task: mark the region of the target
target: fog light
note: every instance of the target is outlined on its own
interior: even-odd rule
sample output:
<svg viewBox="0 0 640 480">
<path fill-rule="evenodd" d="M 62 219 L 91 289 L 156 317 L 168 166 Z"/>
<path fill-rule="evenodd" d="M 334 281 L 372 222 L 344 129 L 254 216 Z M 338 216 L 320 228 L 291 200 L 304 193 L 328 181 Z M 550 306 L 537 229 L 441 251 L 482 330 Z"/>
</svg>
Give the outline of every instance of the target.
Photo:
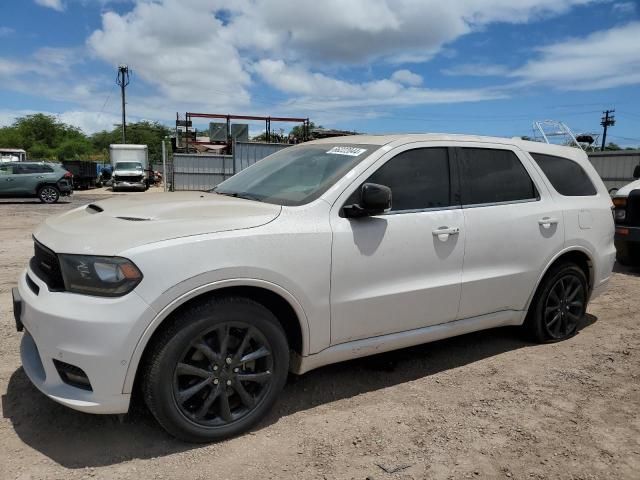
<svg viewBox="0 0 640 480">
<path fill-rule="evenodd" d="M 92 387 L 86 373 L 78 367 L 55 359 L 52 360 L 60 377 L 66 384 L 85 390 L 92 391 Z"/>
</svg>

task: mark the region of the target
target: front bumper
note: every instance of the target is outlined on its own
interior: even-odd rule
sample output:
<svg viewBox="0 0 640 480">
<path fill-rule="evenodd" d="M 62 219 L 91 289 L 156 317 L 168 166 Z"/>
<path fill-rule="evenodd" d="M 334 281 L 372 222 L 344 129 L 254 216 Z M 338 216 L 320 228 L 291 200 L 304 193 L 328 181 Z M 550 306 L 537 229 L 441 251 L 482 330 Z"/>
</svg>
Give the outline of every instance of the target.
<svg viewBox="0 0 640 480">
<path fill-rule="evenodd" d="M 23 325 L 25 331 L 21 344 L 21 357 L 25 372 L 35 386 L 52 399 L 71 408 L 90 413 L 113 414 L 128 412 L 131 392 L 123 392 L 124 381 L 133 351 L 145 327 L 155 315 L 151 307 L 133 292 L 120 298 L 93 297 L 65 292 L 49 292 L 46 285 L 28 268 L 21 274 L 18 285 L 19 307 L 20 313 L 16 320 L 16 327 Z M 64 382 L 54 364 L 53 359 L 81 368 L 86 373 L 92 388 L 91 392 Z M 27 284 L 27 274 L 37 290 Z"/>
<path fill-rule="evenodd" d="M 113 187 L 127 189 L 132 189 L 145 190 L 146 188 L 146 183 L 144 180 L 140 182 L 114 181 L 112 185 Z"/>
<path fill-rule="evenodd" d="M 629 226 L 623 225 L 616 225 L 615 229 L 615 233 L 614 242 L 619 243 L 623 242 L 626 243 L 631 242 L 636 243 L 640 243 L 640 227 Z"/>
</svg>

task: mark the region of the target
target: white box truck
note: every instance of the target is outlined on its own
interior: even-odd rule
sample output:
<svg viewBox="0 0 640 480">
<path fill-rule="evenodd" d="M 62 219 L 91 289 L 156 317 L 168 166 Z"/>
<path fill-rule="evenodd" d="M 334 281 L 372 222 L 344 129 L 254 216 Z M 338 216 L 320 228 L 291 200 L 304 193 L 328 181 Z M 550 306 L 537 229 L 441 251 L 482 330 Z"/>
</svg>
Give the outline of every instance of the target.
<svg viewBox="0 0 640 480">
<path fill-rule="evenodd" d="M 125 189 L 135 189 L 144 191 L 148 189 L 148 173 L 149 169 L 148 156 L 148 149 L 147 145 L 122 144 L 112 144 L 110 147 L 110 161 L 113 171 L 112 175 L 113 180 L 112 187 L 113 191 Z"/>
</svg>

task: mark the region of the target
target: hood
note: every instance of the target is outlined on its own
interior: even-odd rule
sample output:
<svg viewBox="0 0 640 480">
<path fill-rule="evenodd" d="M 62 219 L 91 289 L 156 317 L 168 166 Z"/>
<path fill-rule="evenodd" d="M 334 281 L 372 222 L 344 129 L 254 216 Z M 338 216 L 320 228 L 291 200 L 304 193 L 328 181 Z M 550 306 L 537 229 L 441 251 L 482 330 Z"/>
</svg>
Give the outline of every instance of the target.
<svg viewBox="0 0 640 480">
<path fill-rule="evenodd" d="M 614 197 L 624 197 L 628 196 L 631 191 L 636 189 L 640 189 L 640 179 L 632 182 L 620 188 L 614 195 Z"/>
<path fill-rule="evenodd" d="M 95 202 L 72 210 L 61 215 L 48 218 L 34 233 L 37 240 L 57 253 L 116 255 L 127 249 L 150 243 L 182 237 L 257 227 L 278 218 L 282 206 L 209 193 L 197 192 L 176 192 L 172 193 L 150 193 L 121 196 Z"/>
<path fill-rule="evenodd" d="M 119 169 L 115 169 L 112 171 L 116 174 L 123 175 L 143 175 L 145 171 L 141 170 L 133 170 Z"/>
</svg>

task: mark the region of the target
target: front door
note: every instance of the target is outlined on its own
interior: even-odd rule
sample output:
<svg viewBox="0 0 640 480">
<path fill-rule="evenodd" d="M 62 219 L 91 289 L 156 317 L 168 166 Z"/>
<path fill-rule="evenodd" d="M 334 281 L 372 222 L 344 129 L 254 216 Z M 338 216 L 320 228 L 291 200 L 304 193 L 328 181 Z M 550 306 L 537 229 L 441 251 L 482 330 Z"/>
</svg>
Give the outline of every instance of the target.
<svg viewBox="0 0 640 480">
<path fill-rule="evenodd" d="M 389 153 L 373 166 L 338 200 L 332 211 L 333 240 L 331 282 L 331 338 L 332 344 L 414 329 L 455 320 L 459 304 L 461 273 L 465 236 L 462 212 L 454 198 L 448 148 L 402 148 Z M 338 215 L 342 205 L 358 202 L 360 187 L 365 182 L 387 185 L 392 191 L 392 209 L 388 213 L 371 217 L 351 219 Z"/>
</svg>

